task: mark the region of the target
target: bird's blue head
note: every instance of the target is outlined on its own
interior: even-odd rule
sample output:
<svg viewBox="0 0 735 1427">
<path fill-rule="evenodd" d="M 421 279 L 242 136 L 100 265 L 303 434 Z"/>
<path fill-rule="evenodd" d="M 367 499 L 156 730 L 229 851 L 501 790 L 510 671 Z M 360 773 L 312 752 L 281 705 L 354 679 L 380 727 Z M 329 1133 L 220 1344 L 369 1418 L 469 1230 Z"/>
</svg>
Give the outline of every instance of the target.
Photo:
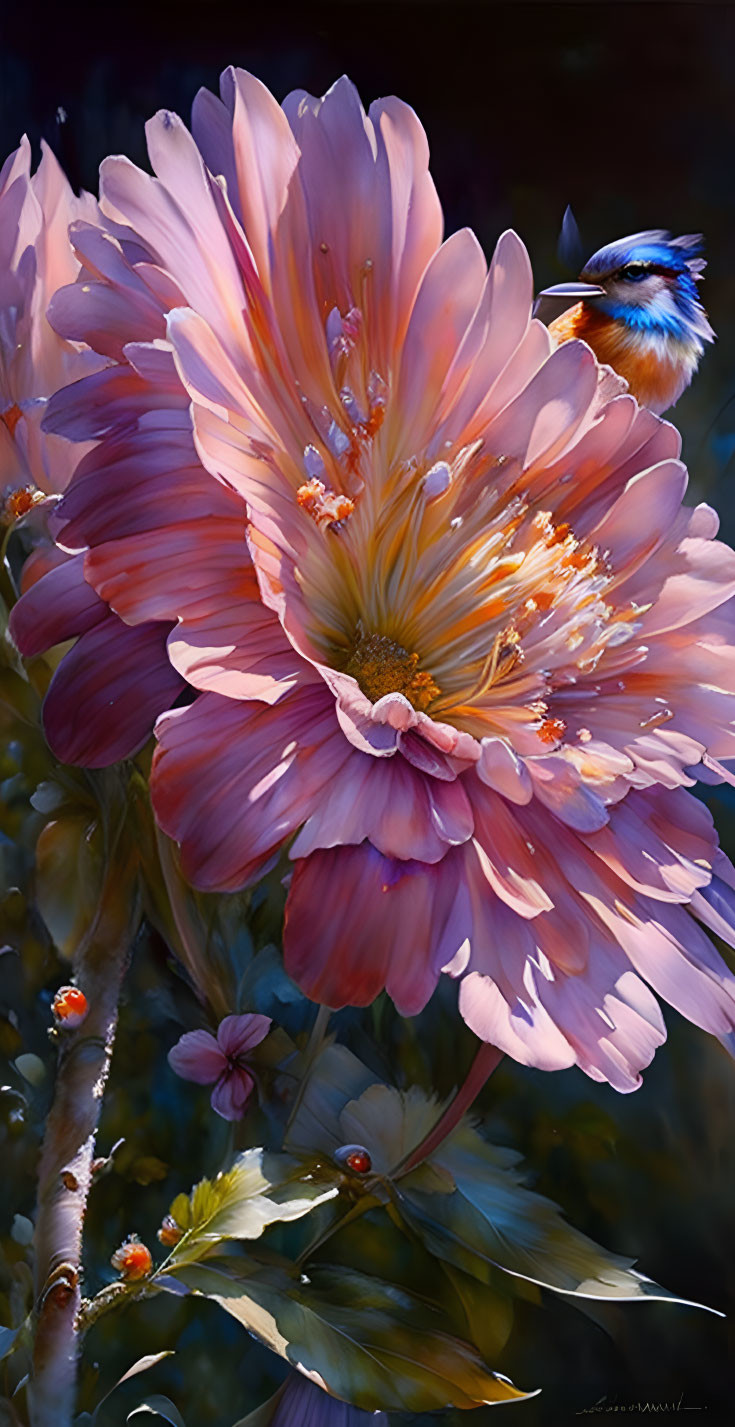
<svg viewBox="0 0 735 1427">
<path fill-rule="evenodd" d="M 706 264 L 702 256 L 702 235 L 686 235 L 676 238 L 662 230 L 652 230 L 631 235 L 609 244 L 597 251 L 584 266 L 578 283 L 558 284 L 541 295 L 594 302 L 595 307 L 640 336 L 659 337 L 691 344 L 701 354 L 704 341 L 714 341 L 714 334 L 698 295 L 697 287 Z"/>
<path fill-rule="evenodd" d="M 698 296 L 697 286 L 706 263 L 702 257 L 702 235 L 686 235 L 675 238 L 663 230 L 652 230 L 629 236 L 603 247 L 587 262 L 580 276 L 582 281 L 600 289 L 594 299 L 599 309 L 642 335 L 656 335 L 695 343 L 701 352 L 703 341 L 713 341 L 714 334 Z"/>
</svg>

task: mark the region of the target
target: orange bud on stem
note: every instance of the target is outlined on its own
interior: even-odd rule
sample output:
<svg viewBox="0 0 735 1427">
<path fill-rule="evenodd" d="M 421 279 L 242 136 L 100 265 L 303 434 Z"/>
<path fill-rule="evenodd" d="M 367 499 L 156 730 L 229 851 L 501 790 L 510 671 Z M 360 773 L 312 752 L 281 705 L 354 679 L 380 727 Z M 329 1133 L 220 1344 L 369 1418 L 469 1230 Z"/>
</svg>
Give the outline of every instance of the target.
<svg viewBox="0 0 735 1427">
<path fill-rule="evenodd" d="M 57 991 L 52 1004 L 52 1009 L 56 1022 L 68 1029 L 74 1029 L 80 1025 L 86 1017 L 89 1009 L 87 998 L 82 990 L 74 986 L 63 986 Z"/>
<path fill-rule="evenodd" d="M 142 1279 L 150 1273 L 152 1268 L 152 1257 L 150 1251 L 139 1239 L 137 1235 L 131 1234 L 115 1252 L 111 1258 L 112 1265 L 125 1281 L 133 1282 Z"/>
</svg>

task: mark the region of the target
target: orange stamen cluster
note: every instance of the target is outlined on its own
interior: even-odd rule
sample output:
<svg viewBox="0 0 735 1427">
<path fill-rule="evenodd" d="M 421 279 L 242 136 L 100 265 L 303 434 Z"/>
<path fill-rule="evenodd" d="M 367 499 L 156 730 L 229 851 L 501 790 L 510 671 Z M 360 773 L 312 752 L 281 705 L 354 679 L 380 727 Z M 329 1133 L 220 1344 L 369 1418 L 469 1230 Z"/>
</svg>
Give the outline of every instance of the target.
<svg viewBox="0 0 735 1427">
<path fill-rule="evenodd" d="M 6 524 L 19 519 L 30 511 L 34 505 L 44 498 L 42 493 L 32 486 L 27 487 L 21 487 L 9 493 L 4 503 L 2 511 L 3 522 Z"/>
<path fill-rule="evenodd" d="M 74 1029 L 81 1024 L 88 1014 L 89 1004 L 86 995 L 76 986 L 63 986 L 57 991 L 52 1004 L 52 1010 L 55 1020 L 69 1029 Z"/>
<path fill-rule="evenodd" d="M 402 693 L 417 710 L 424 712 L 440 693 L 440 689 L 430 674 L 419 669 L 419 655 L 408 651 L 398 643 L 383 635 L 366 633 L 361 624 L 358 624 L 355 641 L 344 671 L 356 679 L 365 695 L 374 703 L 388 693 Z"/>
<path fill-rule="evenodd" d="M 545 743 L 550 745 L 559 742 L 563 737 L 566 731 L 566 724 L 564 720 L 559 718 L 547 718 L 543 722 L 538 730 L 538 737 Z"/>
<path fill-rule="evenodd" d="M 131 1234 L 115 1252 L 111 1258 L 111 1264 L 125 1281 L 134 1282 L 146 1277 L 151 1271 L 153 1266 L 151 1252 L 139 1239 L 137 1235 Z"/>
<path fill-rule="evenodd" d="M 10 433 L 12 439 L 14 436 L 16 427 L 22 416 L 22 412 L 18 404 L 14 404 L 0 414 L 0 420 L 2 420 Z"/>
<path fill-rule="evenodd" d="M 354 511 L 354 503 L 349 497 L 328 490 L 322 481 L 314 477 L 298 489 L 296 498 L 299 505 L 319 526 L 329 526 L 347 518 Z"/>
</svg>

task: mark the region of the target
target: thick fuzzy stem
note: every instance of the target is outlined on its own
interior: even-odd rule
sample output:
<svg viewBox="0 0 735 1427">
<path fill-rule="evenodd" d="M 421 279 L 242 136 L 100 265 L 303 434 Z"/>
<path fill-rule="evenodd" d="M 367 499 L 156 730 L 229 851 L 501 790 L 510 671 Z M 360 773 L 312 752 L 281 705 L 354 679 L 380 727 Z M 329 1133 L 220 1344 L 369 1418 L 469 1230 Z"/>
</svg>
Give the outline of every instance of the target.
<svg viewBox="0 0 735 1427">
<path fill-rule="evenodd" d="M 87 1016 L 77 1030 L 59 1029 L 60 1049 L 53 1104 L 48 1117 L 39 1167 L 39 1188 L 35 1236 L 36 1327 L 29 1397 L 31 1427 L 69 1427 L 74 1414 L 79 1337 L 76 1320 L 81 1304 L 82 1227 L 91 1182 L 95 1140 L 112 1053 L 118 1014 L 118 1002 L 138 912 L 130 905 L 119 919 L 100 915 L 94 934 L 75 960 L 75 978 L 89 1005 Z M 111 920 L 117 921 L 114 937 L 103 934 L 112 931 Z M 131 902 L 137 903 L 137 897 L 127 884 Z"/>
<path fill-rule="evenodd" d="M 402 1173 L 406 1173 L 428 1158 L 451 1133 L 472 1104 L 489 1077 L 503 1058 L 503 1053 L 494 1046 L 484 1043 L 478 1051 L 465 1080 L 433 1127 L 417 1147 L 413 1149 L 400 1167 Z"/>
</svg>

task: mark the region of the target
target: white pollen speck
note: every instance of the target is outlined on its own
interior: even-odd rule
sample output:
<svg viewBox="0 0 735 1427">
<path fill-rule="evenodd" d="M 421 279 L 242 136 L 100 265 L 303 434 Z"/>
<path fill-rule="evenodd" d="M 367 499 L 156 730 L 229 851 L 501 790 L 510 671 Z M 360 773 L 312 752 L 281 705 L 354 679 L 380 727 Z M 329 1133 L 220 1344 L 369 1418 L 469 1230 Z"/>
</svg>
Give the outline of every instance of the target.
<svg viewBox="0 0 735 1427">
<path fill-rule="evenodd" d="M 450 524 L 451 529 L 458 529 L 462 526 L 463 520 L 461 516 L 458 516 L 451 519 Z"/>
<path fill-rule="evenodd" d="M 429 470 L 424 478 L 422 489 L 426 499 L 430 501 L 442 495 L 447 491 L 451 483 L 451 471 L 449 465 L 443 461 L 439 461 Z"/>
<path fill-rule="evenodd" d="M 327 339 L 330 349 L 339 339 L 342 335 L 342 319 L 339 309 L 335 306 L 330 311 L 327 317 L 325 327 Z"/>
<path fill-rule="evenodd" d="M 536 851 L 534 844 L 527 840 L 525 844 L 529 852 L 534 856 Z"/>
<path fill-rule="evenodd" d="M 327 442 L 333 454 L 338 458 L 343 455 L 350 447 L 350 440 L 333 419 L 328 430 L 326 437 Z"/>
<path fill-rule="evenodd" d="M 309 444 L 304 448 L 303 459 L 304 468 L 309 478 L 320 478 L 324 476 L 325 472 L 324 462 L 317 448 L 313 445 Z"/>
<path fill-rule="evenodd" d="M 345 409 L 349 417 L 353 424 L 365 425 L 367 420 L 366 416 L 350 387 L 345 386 L 340 389 L 340 398 Z"/>
<path fill-rule="evenodd" d="M 282 751 L 281 758 L 284 759 L 290 756 L 297 748 L 297 742 L 293 740 L 287 744 Z"/>
</svg>

